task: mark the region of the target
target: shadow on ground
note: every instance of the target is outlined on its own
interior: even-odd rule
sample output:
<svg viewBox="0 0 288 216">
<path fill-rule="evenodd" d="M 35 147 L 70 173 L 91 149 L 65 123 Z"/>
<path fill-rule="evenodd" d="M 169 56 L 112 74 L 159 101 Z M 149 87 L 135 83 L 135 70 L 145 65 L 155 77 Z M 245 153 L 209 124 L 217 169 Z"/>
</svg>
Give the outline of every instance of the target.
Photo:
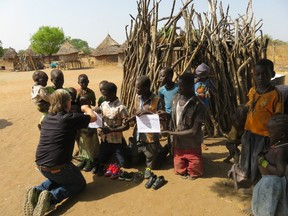
<svg viewBox="0 0 288 216">
<path fill-rule="evenodd" d="M 0 129 L 2 129 L 8 126 L 11 126 L 12 124 L 13 123 L 5 119 L 0 119 Z"/>
</svg>

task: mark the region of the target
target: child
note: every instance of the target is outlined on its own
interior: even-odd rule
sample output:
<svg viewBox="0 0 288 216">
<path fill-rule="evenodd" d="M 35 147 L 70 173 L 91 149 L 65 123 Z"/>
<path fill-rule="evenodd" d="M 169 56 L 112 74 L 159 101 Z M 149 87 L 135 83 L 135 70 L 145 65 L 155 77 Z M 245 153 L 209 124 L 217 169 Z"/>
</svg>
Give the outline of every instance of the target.
<svg viewBox="0 0 288 216">
<path fill-rule="evenodd" d="M 234 158 L 234 164 L 239 163 L 240 151 L 238 147 L 241 143 L 241 138 L 244 132 L 244 128 L 246 120 L 247 114 L 247 107 L 244 105 L 239 105 L 239 106 L 236 110 L 236 112 L 232 115 L 231 119 L 232 123 L 232 127 L 228 135 L 227 141 L 226 143 L 226 147 L 229 151 L 229 156 L 223 161 L 227 163 L 233 158 Z"/>
<path fill-rule="evenodd" d="M 195 95 L 200 99 L 201 99 L 207 109 L 209 105 L 210 92 L 209 91 L 211 87 L 211 81 L 209 80 L 209 76 L 210 70 L 209 66 L 204 63 L 202 63 L 196 68 L 195 79 L 195 87 L 194 85 L 195 91 Z"/>
<path fill-rule="evenodd" d="M 76 102 L 77 94 L 77 90 L 75 88 L 71 87 L 70 87 L 68 88 L 67 89 L 67 90 L 69 93 L 71 97 L 71 107 L 70 112 L 75 113 L 81 113 L 81 108 L 80 103 L 78 103 Z"/>
<path fill-rule="evenodd" d="M 47 91 L 44 87 L 47 85 L 48 77 L 46 73 L 42 71 L 35 71 L 32 76 L 32 78 L 34 82 L 34 84 L 32 88 L 31 96 L 32 100 L 37 107 L 37 108 L 42 114 L 42 116 L 38 125 L 38 128 L 41 129 L 41 122 L 45 116 L 48 112 L 50 104 L 49 101 L 49 95 Z"/>
<path fill-rule="evenodd" d="M 165 67 L 160 70 L 160 75 L 159 80 L 161 87 L 159 88 L 158 95 L 164 101 L 165 105 L 165 112 L 169 114 L 171 114 L 172 108 L 172 102 L 174 97 L 178 91 L 179 89 L 178 84 L 172 81 L 173 77 L 173 69 L 169 67 Z M 166 117 L 165 122 L 164 130 L 169 130 L 170 124 L 170 119 Z M 168 136 L 168 144 L 165 148 L 167 147 L 169 152 L 171 149 L 171 143 L 170 136 Z M 172 152 L 170 152 L 171 154 L 172 156 Z"/>
<path fill-rule="evenodd" d="M 194 78 L 193 74 L 189 73 L 185 73 L 180 76 L 178 82 L 179 88 L 179 92 L 174 98 L 172 105 L 172 122 L 174 131 L 164 131 L 161 133 L 165 134 L 172 135 L 173 139 L 174 151 L 174 166 L 175 174 L 178 174 L 182 176 L 182 178 L 189 179 L 193 180 L 203 175 L 203 161 L 202 157 L 201 144 L 203 141 L 203 134 L 201 130 L 201 126 L 205 119 L 205 107 L 203 103 L 195 96 L 194 89 Z"/>
<path fill-rule="evenodd" d="M 158 92 L 158 96 L 164 100 L 165 104 L 165 111 L 170 114 L 172 110 L 172 102 L 174 97 L 178 91 L 178 85 L 174 82 L 172 81 L 173 77 L 173 69 L 169 67 L 165 67 L 160 70 L 160 77 L 159 79 L 161 87 L 160 87 Z"/>
<path fill-rule="evenodd" d="M 99 88 L 102 95 L 103 96 L 100 96 L 97 103 L 98 105 L 99 108 L 101 105 L 105 100 L 104 96 L 103 95 L 103 88 L 106 83 L 108 83 L 108 81 L 106 80 L 102 80 L 99 84 Z"/>
<path fill-rule="evenodd" d="M 78 146 L 79 146 L 79 157 L 81 161 L 81 162 L 76 166 L 85 171 L 88 172 L 92 170 L 98 153 L 99 147 L 99 142 L 98 138 L 97 129 L 93 128 L 85 128 L 80 130 L 80 134 Z M 95 94 L 94 91 L 88 88 L 89 80 L 87 75 L 85 74 L 80 74 L 78 77 L 78 83 L 81 87 L 77 89 L 77 100 L 76 98 L 77 103 L 81 104 L 81 100 L 87 100 L 89 105 L 91 106 L 95 106 L 96 100 Z"/>
<path fill-rule="evenodd" d="M 272 117 L 267 125 L 269 134 L 270 141 L 270 145 L 268 151 L 262 152 L 258 155 L 258 165 L 262 176 L 261 180 L 257 183 L 253 189 L 252 206 L 252 211 L 254 216 L 261 216 L 265 215 L 269 216 L 280 215 L 287 215 L 288 211 L 288 204 L 287 175 L 288 153 L 288 115 L 284 114 L 280 115 L 276 115 Z"/>
<path fill-rule="evenodd" d="M 251 181 L 255 184 L 257 180 L 261 177 L 258 167 L 257 159 L 257 155 L 263 150 L 267 149 L 269 143 L 267 123 L 268 123 L 271 117 L 278 113 L 283 113 L 283 102 L 281 93 L 270 83 L 271 79 L 275 74 L 271 67 L 272 62 L 267 59 L 261 59 L 256 63 L 253 77 L 256 86 L 251 88 L 248 94 L 249 101 L 247 102 L 248 110 L 247 117 L 245 125 L 245 131 L 242 137 L 241 167 L 247 176 L 250 177 Z"/>
<path fill-rule="evenodd" d="M 195 90 L 195 94 L 204 104 L 208 113 L 209 110 L 209 105 L 210 91 L 212 87 L 212 83 L 209 78 L 210 70 L 209 66 L 204 63 L 202 63 L 196 68 L 195 79 L 195 84 L 194 88 Z M 202 149 L 204 150 L 208 150 L 208 148 L 203 142 L 202 144 Z M 202 131 L 203 129 L 204 133 L 206 132 L 205 121 L 202 126 Z M 206 115 L 206 117 L 210 117 L 208 116 Z"/>
<path fill-rule="evenodd" d="M 59 89 L 61 89 L 63 88 L 64 80 L 64 76 L 62 71 L 58 69 L 53 69 L 50 74 L 51 78 L 51 82 L 53 83 L 53 86 L 50 86 L 46 87 L 46 89 L 50 95 L 51 94 L 56 90 Z"/>
<path fill-rule="evenodd" d="M 32 76 L 32 78 L 34 82 L 34 87 L 33 85 L 31 94 L 32 100 L 35 104 L 40 112 L 45 113 L 47 113 L 49 108 L 49 96 L 45 88 L 43 88 L 47 85 L 48 77 L 46 73 L 42 71 L 35 71 Z"/>
<path fill-rule="evenodd" d="M 87 97 L 87 98 L 90 102 L 91 107 L 96 105 L 96 97 L 94 91 L 89 88 L 88 89 L 89 80 L 87 75 L 85 74 L 80 74 L 78 77 L 78 83 L 80 87 L 80 88 L 77 89 L 77 101 L 80 101 L 80 98 L 83 97 Z"/>
<path fill-rule="evenodd" d="M 99 151 L 98 161 L 99 165 L 99 173 L 104 165 L 114 153 L 121 167 L 125 167 L 126 163 L 125 159 L 126 149 L 122 142 L 123 138 L 123 134 L 122 132 L 129 129 L 129 124 L 122 124 L 123 120 L 128 117 L 128 112 L 126 108 L 120 101 L 117 96 L 117 87 L 114 83 L 108 82 L 103 86 L 102 93 L 106 100 L 101 104 L 100 109 L 102 111 L 103 119 L 103 124 L 101 136 L 101 143 Z M 111 178 L 118 178 L 120 173 L 121 172 L 114 172 L 108 169 L 104 176 L 111 176 Z"/>
<path fill-rule="evenodd" d="M 152 174 L 152 170 L 159 166 L 156 161 L 157 161 L 157 157 L 159 152 L 162 148 L 160 144 L 159 137 L 159 133 L 138 133 L 137 128 L 135 126 L 133 134 L 134 143 L 136 143 L 134 152 L 132 148 L 132 160 L 138 161 L 142 152 L 146 157 L 146 168 L 144 176 L 146 179 L 150 178 Z M 137 96 L 136 94 L 135 101 L 133 111 L 134 116 L 126 122 L 136 121 L 136 115 L 141 116 L 139 115 L 156 113 L 159 111 L 164 111 L 164 103 L 162 99 L 150 91 L 151 81 L 147 76 L 143 75 L 136 79 L 136 90 Z"/>
</svg>

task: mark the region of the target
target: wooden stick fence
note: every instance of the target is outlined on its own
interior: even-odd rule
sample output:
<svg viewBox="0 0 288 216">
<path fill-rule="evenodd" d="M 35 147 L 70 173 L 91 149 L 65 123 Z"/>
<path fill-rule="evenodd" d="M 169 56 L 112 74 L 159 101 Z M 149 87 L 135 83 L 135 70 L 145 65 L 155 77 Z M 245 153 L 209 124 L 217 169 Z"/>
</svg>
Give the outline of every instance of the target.
<svg viewBox="0 0 288 216">
<path fill-rule="evenodd" d="M 152 84 L 151 87 L 154 92 L 157 92 L 159 85 L 158 81 L 160 69 L 165 66 L 171 66 L 174 70 L 177 79 L 180 75 L 186 71 L 190 71 L 194 73 L 197 66 L 203 62 L 207 64 L 211 68 L 210 78 L 214 84 L 215 88 L 211 93 L 211 100 L 209 112 L 211 117 L 208 123 L 208 130 L 215 135 L 219 135 L 223 132 L 227 131 L 231 128 L 230 116 L 235 110 L 238 104 L 246 103 L 246 96 L 252 84 L 251 74 L 253 70 L 253 65 L 261 58 L 266 58 L 267 41 L 264 41 L 261 30 L 262 25 L 262 21 L 256 22 L 252 7 L 252 1 L 250 0 L 247 7 L 246 14 L 240 15 L 234 20 L 229 15 L 229 7 L 224 11 L 221 1 L 219 4 L 214 0 L 208 0 L 209 9 L 208 13 L 199 13 L 195 11 L 193 0 L 187 0 L 183 5 L 179 12 L 174 15 L 176 0 L 173 1 L 173 5 L 171 9 L 171 13 L 168 17 L 158 18 L 158 10 L 161 2 L 146 0 L 139 0 L 137 3 L 137 16 L 132 16 L 130 28 L 126 27 L 127 43 L 128 45 L 125 51 L 125 57 L 123 65 L 123 79 L 121 91 L 121 99 L 129 108 L 133 107 L 135 94 L 135 84 L 136 78 L 142 75 L 149 75 Z M 184 27 L 182 28 L 181 35 L 177 34 L 178 26 L 178 22 L 180 19 L 184 20 Z M 166 21 L 161 31 L 159 31 L 159 22 Z"/>
</svg>

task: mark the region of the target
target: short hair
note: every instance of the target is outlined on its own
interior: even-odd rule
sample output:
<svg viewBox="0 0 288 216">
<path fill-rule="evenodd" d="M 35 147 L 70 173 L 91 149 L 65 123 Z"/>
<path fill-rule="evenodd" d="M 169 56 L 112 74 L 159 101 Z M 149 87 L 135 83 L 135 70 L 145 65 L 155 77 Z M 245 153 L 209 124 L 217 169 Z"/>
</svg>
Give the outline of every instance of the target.
<svg viewBox="0 0 288 216">
<path fill-rule="evenodd" d="M 272 116 L 270 120 L 269 121 L 269 122 L 273 122 L 274 123 L 273 128 L 276 130 L 278 130 L 283 133 L 287 135 L 288 135 L 288 115 L 286 114 L 277 114 L 273 116 Z"/>
<path fill-rule="evenodd" d="M 102 80 L 99 84 L 99 85 L 108 83 L 108 81 L 106 80 Z"/>
<path fill-rule="evenodd" d="M 57 89 L 57 90 L 53 92 L 50 96 L 49 101 L 50 99 L 50 105 L 49 110 L 48 112 L 53 115 L 56 115 L 58 112 L 65 111 L 67 107 L 67 103 L 70 99 L 71 101 L 71 97 L 68 91 L 63 89 Z"/>
<path fill-rule="evenodd" d="M 41 76 L 45 77 L 48 81 L 48 75 L 43 71 L 35 71 L 32 76 L 33 81 L 36 82 L 38 81 Z"/>
<path fill-rule="evenodd" d="M 271 74 L 271 76 L 274 76 L 274 64 L 271 60 L 267 59 L 261 59 L 257 61 L 255 65 L 256 66 L 261 66 L 266 68 Z"/>
<path fill-rule="evenodd" d="M 137 81 L 142 85 L 140 86 L 144 86 L 150 88 L 151 84 L 151 81 L 148 76 L 144 75 L 143 75 L 139 77 L 138 76 Z"/>
<path fill-rule="evenodd" d="M 165 74 L 169 76 L 173 76 L 173 69 L 170 67 L 163 67 L 161 70 L 165 72 Z"/>
<path fill-rule="evenodd" d="M 186 72 L 182 74 L 179 78 L 179 80 L 181 80 L 184 84 L 184 85 L 188 86 L 190 85 L 194 85 L 194 75 L 192 73 Z"/>
<path fill-rule="evenodd" d="M 52 79 L 52 75 L 53 77 L 55 74 L 59 74 L 58 73 L 63 75 L 64 76 L 63 72 L 61 70 L 57 69 L 53 69 L 50 73 Z"/>
<path fill-rule="evenodd" d="M 81 77 L 88 80 L 89 80 L 87 75 L 85 74 L 81 74 L 78 76 L 78 81 Z"/>
<path fill-rule="evenodd" d="M 117 87 L 114 83 L 110 82 L 108 82 L 103 86 L 103 90 L 106 90 L 108 94 L 113 93 L 115 93 L 116 95 L 117 91 Z"/>
<path fill-rule="evenodd" d="M 74 87 L 70 87 L 68 88 L 67 89 L 67 90 L 69 93 L 71 97 L 71 100 L 74 101 L 76 100 L 77 92 L 77 91 Z"/>
</svg>

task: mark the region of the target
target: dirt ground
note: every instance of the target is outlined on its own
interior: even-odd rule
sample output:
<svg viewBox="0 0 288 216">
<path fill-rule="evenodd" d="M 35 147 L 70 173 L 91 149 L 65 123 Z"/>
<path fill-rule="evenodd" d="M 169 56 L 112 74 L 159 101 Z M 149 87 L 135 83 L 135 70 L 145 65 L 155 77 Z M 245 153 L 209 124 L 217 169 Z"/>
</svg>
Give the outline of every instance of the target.
<svg viewBox="0 0 288 216">
<path fill-rule="evenodd" d="M 220 216 L 234 216 L 243 215 L 241 210 L 249 204 L 250 198 L 236 191 L 230 186 L 225 186 L 227 172 L 231 166 L 221 162 L 228 155 L 222 138 L 204 140 L 210 150 L 204 151 L 204 161 L 205 173 L 203 177 L 194 181 L 184 180 L 173 174 L 173 167 L 168 160 L 161 170 L 154 171 L 158 175 L 164 175 L 168 183 L 157 191 L 149 190 L 144 187 L 146 180 L 139 184 L 132 182 L 124 182 L 117 180 L 111 180 L 105 177 L 94 176 L 90 173 L 83 173 L 87 182 L 87 188 L 85 192 L 66 201 L 49 215 L 163 215 L 167 216 L 171 215 Z M 40 114 L 31 100 L 30 93 L 33 83 L 31 77 L 33 72 L 17 72 L 1 71 L 0 76 L 0 91 L 2 99 L 0 110 L 0 177 L 1 181 L 0 206 L 0 215 L 23 215 L 23 200 L 26 189 L 41 183 L 44 179 L 34 166 L 36 148 L 39 138 L 39 132 L 36 125 L 40 117 Z M 116 83 L 120 89 L 122 76 L 121 68 L 114 66 L 99 66 L 95 68 L 78 70 L 68 70 L 64 71 L 65 80 L 64 87 L 77 87 L 77 78 L 79 74 L 86 73 L 90 79 L 89 87 L 93 89 L 99 98 L 98 84 L 101 80 L 105 79 Z M 144 170 L 144 165 L 128 171 Z M 50 74 L 50 68 L 44 71 Z M 129 132 L 124 134 L 128 139 Z"/>
</svg>

